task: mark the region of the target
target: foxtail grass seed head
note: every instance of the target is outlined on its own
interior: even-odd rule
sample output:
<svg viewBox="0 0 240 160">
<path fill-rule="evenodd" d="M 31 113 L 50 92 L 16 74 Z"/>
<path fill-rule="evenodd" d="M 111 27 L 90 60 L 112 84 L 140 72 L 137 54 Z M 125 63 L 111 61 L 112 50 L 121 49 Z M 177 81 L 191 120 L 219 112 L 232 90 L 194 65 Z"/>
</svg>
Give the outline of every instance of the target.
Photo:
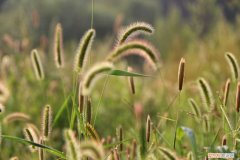
<svg viewBox="0 0 240 160">
<path fill-rule="evenodd" d="M 38 143 L 38 139 L 37 135 L 34 130 L 30 127 L 25 127 L 23 130 L 24 135 L 26 140 L 36 143 Z M 30 147 L 29 145 L 30 150 L 33 152 L 35 152 L 37 150 L 36 146 L 31 145 Z"/>
<path fill-rule="evenodd" d="M 114 160 L 120 160 L 120 158 L 117 148 L 114 148 L 113 152 L 114 158 Z"/>
<path fill-rule="evenodd" d="M 9 122 L 22 121 L 29 121 L 31 119 L 30 116 L 24 113 L 19 112 L 15 112 L 13 113 L 12 113 L 6 116 L 3 120 L 4 124 L 11 123 Z"/>
<path fill-rule="evenodd" d="M 89 141 L 85 141 L 81 142 L 80 147 L 81 152 L 82 150 L 82 155 L 83 157 L 87 157 L 94 160 L 96 159 L 97 160 L 102 160 L 106 158 L 104 153 L 104 149 L 102 144 L 97 142 L 88 140 Z"/>
<path fill-rule="evenodd" d="M 212 91 L 209 84 L 208 83 L 204 78 L 199 78 L 198 81 L 198 85 L 200 92 L 201 98 L 203 102 L 203 103 L 206 107 L 206 108 L 209 112 L 214 106 L 214 99 Z"/>
<path fill-rule="evenodd" d="M 135 87 L 134 78 L 130 76 L 129 78 L 128 76 L 128 81 L 131 93 L 134 95 L 135 93 Z M 128 72 L 133 72 L 133 69 L 130 67 L 128 67 Z"/>
<path fill-rule="evenodd" d="M 12 157 L 11 156 L 10 160 L 18 160 L 20 159 L 16 156 Z"/>
<path fill-rule="evenodd" d="M 144 58 L 145 61 L 155 70 L 157 70 L 158 69 L 160 65 L 160 61 L 158 56 L 160 55 L 157 51 L 152 45 L 145 41 L 141 40 L 135 40 L 123 44 L 114 49 L 113 51 L 109 53 L 108 57 L 106 59 L 107 61 L 114 62 L 122 58 L 123 57 L 131 55 L 137 55 Z"/>
<path fill-rule="evenodd" d="M 83 90 L 82 94 L 85 96 L 90 94 L 92 89 L 97 81 L 98 80 L 103 76 L 103 73 L 105 73 L 105 74 L 111 71 L 114 67 L 112 63 L 108 62 L 103 62 L 98 64 L 97 64 L 93 66 L 93 67 L 88 70 L 83 78 L 82 83 L 83 87 L 82 85 L 82 92 Z"/>
<path fill-rule="evenodd" d="M 39 160 L 45 160 L 44 150 L 40 147 L 38 147 Z M 44 143 L 43 139 L 42 138 L 41 136 L 39 139 L 39 144 L 43 145 Z"/>
<path fill-rule="evenodd" d="M 210 124 L 209 117 L 206 115 L 205 114 L 202 118 L 203 121 L 202 122 L 204 132 L 207 133 L 210 131 Z"/>
<path fill-rule="evenodd" d="M 37 139 L 39 139 L 41 135 L 39 130 L 36 125 L 35 125 L 31 123 L 27 123 L 26 126 L 27 128 L 31 128 L 36 134 L 37 135 Z"/>
<path fill-rule="evenodd" d="M 229 52 L 227 52 L 226 54 L 225 52 L 225 57 L 227 60 L 228 64 L 229 64 L 232 76 L 232 78 L 235 82 L 239 77 L 239 65 L 237 60 L 233 54 Z"/>
<path fill-rule="evenodd" d="M 0 118 L 1 116 L 5 111 L 5 106 L 4 108 L 3 104 L 0 103 Z"/>
<path fill-rule="evenodd" d="M 225 134 L 222 138 L 222 146 L 226 146 L 227 144 L 227 138 Z"/>
<path fill-rule="evenodd" d="M 32 63 L 35 73 L 37 79 L 39 80 L 43 80 L 44 78 L 44 71 L 42 65 L 42 64 L 38 51 L 35 49 L 34 48 L 31 52 L 31 59 Z"/>
<path fill-rule="evenodd" d="M 197 104 L 195 100 L 191 98 L 190 99 L 189 97 L 188 102 L 191 107 L 193 114 L 195 114 L 195 116 L 197 119 L 201 118 L 201 113 L 200 108 Z"/>
<path fill-rule="evenodd" d="M 187 155 L 187 160 L 194 160 L 193 153 L 190 151 Z"/>
<path fill-rule="evenodd" d="M 93 41 L 95 37 L 95 30 L 93 29 L 89 29 L 83 36 L 81 40 L 78 48 L 77 51 L 76 55 L 75 60 L 74 70 L 77 72 L 79 72 L 83 70 L 86 64 Z"/>
<path fill-rule="evenodd" d="M 240 83 L 239 81 L 237 85 L 236 98 L 236 110 L 239 114 L 240 108 Z"/>
<path fill-rule="evenodd" d="M 181 91 L 183 87 L 183 85 L 185 74 L 185 59 L 183 58 L 182 57 L 179 64 L 178 73 L 178 81 L 179 91 Z"/>
<path fill-rule="evenodd" d="M 120 125 L 119 130 L 119 143 L 120 141 L 119 148 L 120 152 L 124 151 L 123 150 L 123 129 Z"/>
<path fill-rule="evenodd" d="M 97 132 L 91 124 L 87 123 L 86 126 L 87 134 L 90 136 L 88 137 L 92 137 L 90 138 L 96 141 L 99 142 L 100 142 L 100 140 L 99 136 Z"/>
<path fill-rule="evenodd" d="M 51 133 L 52 121 L 52 110 L 50 105 L 46 105 L 43 110 L 42 121 L 42 136 L 44 141 L 47 141 L 49 138 Z"/>
<path fill-rule="evenodd" d="M 92 112 L 92 106 L 90 97 L 88 97 L 87 100 L 87 112 L 86 110 L 87 114 L 87 123 L 91 124 Z"/>
<path fill-rule="evenodd" d="M 224 92 L 223 103 L 225 107 L 227 104 L 228 97 L 230 88 L 230 79 L 228 79 L 225 84 L 224 87 Z"/>
<path fill-rule="evenodd" d="M 82 86 L 80 81 L 79 85 L 78 96 L 78 103 L 79 111 L 82 115 L 83 112 L 84 104 L 84 99 L 85 99 L 82 93 Z"/>
<path fill-rule="evenodd" d="M 135 139 L 132 141 L 132 159 L 135 160 L 137 156 L 137 143 Z"/>
<path fill-rule="evenodd" d="M 151 120 L 149 115 L 148 114 L 146 125 L 146 140 L 149 144 L 150 141 L 151 129 Z"/>
<path fill-rule="evenodd" d="M 167 148 L 161 147 L 158 148 L 160 153 L 164 159 L 169 160 L 178 160 L 179 159 L 174 152 Z"/>
<path fill-rule="evenodd" d="M 69 129 L 64 131 L 64 135 L 66 143 L 66 150 L 67 150 L 66 152 L 67 160 L 80 160 L 82 156 L 81 155 L 82 152 L 81 152 L 78 140 L 76 138 L 74 135 L 73 131 Z"/>
<path fill-rule="evenodd" d="M 54 39 L 54 56 L 56 67 L 59 68 L 63 67 L 64 63 L 63 56 L 64 52 L 63 47 L 63 38 L 62 27 L 60 23 L 58 23 L 55 28 Z"/>
<path fill-rule="evenodd" d="M 134 23 L 126 27 L 121 30 L 118 36 L 118 40 L 117 45 L 119 45 L 125 42 L 129 39 L 130 39 L 140 34 L 152 34 L 154 31 L 153 27 L 151 25 L 144 22 L 136 22 L 138 23 Z"/>
</svg>

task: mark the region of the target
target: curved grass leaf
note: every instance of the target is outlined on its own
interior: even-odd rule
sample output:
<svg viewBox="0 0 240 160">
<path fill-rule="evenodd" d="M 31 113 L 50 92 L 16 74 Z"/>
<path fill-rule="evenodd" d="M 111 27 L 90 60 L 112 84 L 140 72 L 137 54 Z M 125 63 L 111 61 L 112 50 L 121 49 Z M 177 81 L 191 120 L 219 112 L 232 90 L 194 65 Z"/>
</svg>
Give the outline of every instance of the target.
<svg viewBox="0 0 240 160">
<path fill-rule="evenodd" d="M 64 153 L 57 150 L 48 146 L 32 142 L 33 141 L 30 141 L 20 138 L 12 136 L 5 135 L 1 135 L 2 139 L 12 140 L 13 141 L 28 145 L 31 145 L 42 148 L 48 152 L 62 159 L 65 159 L 66 160 L 66 157 Z"/>
<path fill-rule="evenodd" d="M 111 70 L 113 71 L 109 72 L 109 75 L 118 76 L 122 76 L 137 77 L 153 77 L 151 75 L 147 75 L 131 72 L 130 72 L 122 70 Z"/>
</svg>

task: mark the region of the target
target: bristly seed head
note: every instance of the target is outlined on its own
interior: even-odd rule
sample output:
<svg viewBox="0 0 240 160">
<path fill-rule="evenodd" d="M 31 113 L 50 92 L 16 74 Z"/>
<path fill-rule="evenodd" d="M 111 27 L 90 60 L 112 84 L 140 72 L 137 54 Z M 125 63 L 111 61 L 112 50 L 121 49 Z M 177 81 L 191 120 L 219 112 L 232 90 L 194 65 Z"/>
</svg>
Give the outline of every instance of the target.
<svg viewBox="0 0 240 160">
<path fill-rule="evenodd" d="M 127 39 L 133 38 L 134 37 L 142 33 L 143 34 L 152 34 L 154 31 L 153 27 L 151 25 L 144 22 L 136 22 L 138 23 L 134 23 L 128 26 L 121 30 L 120 35 L 119 33 L 118 38 L 117 45 L 121 45 L 123 43 L 127 41 Z"/>
<path fill-rule="evenodd" d="M 149 144 L 150 141 L 151 129 L 151 120 L 149 115 L 147 116 L 146 129 L 146 140 Z"/>
<path fill-rule="evenodd" d="M 185 59 L 183 58 L 182 57 L 179 64 L 178 73 L 178 81 L 179 91 L 181 91 L 183 87 L 183 85 L 185 74 Z"/>
<path fill-rule="evenodd" d="M 236 98 L 236 110 L 239 114 L 240 108 L 240 83 L 239 81 L 237 85 Z"/>
<path fill-rule="evenodd" d="M 44 78 L 44 73 L 41 60 L 38 52 L 36 49 L 33 49 L 31 52 L 31 59 L 32 63 L 35 73 L 37 80 L 43 80 Z"/>
<path fill-rule="evenodd" d="M 66 152 L 67 156 L 66 154 L 68 160 L 80 160 L 82 156 L 81 153 L 82 153 L 80 149 L 80 146 L 78 141 L 74 135 L 74 132 L 73 131 L 69 129 L 64 131 L 64 135 L 66 143 L 66 147 L 67 153 Z"/>
<path fill-rule="evenodd" d="M 206 106 L 206 108 L 209 112 L 214 106 L 214 102 L 215 104 L 213 94 L 209 84 L 208 83 L 204 78 L 199 78 L 198 80 L 198 84 L 201 95 L 201 97 L 205 106 Z"/>
<path fill-rule="evenodd" d="M 223 105 L 226 106 L 227 104 L 228 97 L 230 88 L 230 81 L 231 83 L 230 79 L 228 79 L 225 84 L 224 87 L 224 94 L 223 101 Z"/>
<path fill-rule="evenodd" d="M 12 113 L 6 116 L 3 120 L 4 124 L 5 124 L 16 121 L 29 121 L 31 119 L 30 116 L 24 113 L 19 112 L 16 112 Z"/>
<path fill-rule="evenodd" d="M 35 134 L 35 131 L 30 127 L 25 127 L 23 130 L 24 135 L 26 139 L 26 140 L 36 143 L 38 143 L 38 137 L 36 132 Z M 35 152 L 37 150 L 36 146 L 31 145 L 30 147 L 29 145 L 30 151 Z"/>
<path fill-rule="evenodd" d="M 229 52 L 228 52 L 224 54 L 226 55 L 225 56 L 229 65 L 231 70 L 232 76 L 233 81 L 236 81 L 239 77 L 239 65 L 237 60 L 233 54 Z"/>
<path fill-rule="evenodd" d="M 86 113 L 87 116 L 87 123 L 91 124 L 92 112 L 92 108 L 91 99 L 89 96 L 87 99 L 87 112 L 86 110 L 87 114 Z"/>
<path fill-rule="evenodd" d="M 54 55 L 55 63 L 57 67 L 58 68 L 59 68 L 63 67 L 64 63 L 63 58 L 64 60 L 63 55 L 64 55 L 63 44 L 63 38 L 62 27 L 60 23 L 58 23 L 55 28 L 54 39 Z"/>
<path fill-rule="evenodd" d="M 77 51 L 75 58 L 74 70 L 79 73 L 80 72 L 83 70 L 86 64 L 86 62 L 88 58 L 89 52 L 90 52 L 93 41 L 93 40 L 95 37 L 95 30 L 93 29 L 89 29 L 83 36 L 81 40 L 78 48 Z"/>
<path fill-rule="evenodd" d="M 145 41 L 141 40 L 135 40 L 123 44 L 114 49 L 113 51 L 109 53 L 109 55 L 106 59 L 107 61 L 114 62 L 122 58 L 123 57 L 131 55 L 137 55 L 143 57 L 146 62 L 155 70 L 157 70 L 158 69 L 160 65 L 159 54 L 155 48 L 152 45 Z"/>
<path fill-rule="evenodd" d="M 79 111 L 82 115 L 83 111 L 84 103 L 84 99 L 85 99 L 82 93 L 82 85 L 80 80 L 78 91 L 78 103 Z"/>
<path fill-rule="evenodd" d="M 50 105 L 46 105 L 43 110 L 42 121 L 42 136 L 44 141 L 47 141 L 49 138 L 51 133 L 52 121 L 52 110 Z"/>
<path fill-rule="evenodd" d="M 104 62 L 97 64 L 93 66 L 93 67 L 88 70 L 83 78 L 82 83 L 82 94 L 85 96 L 90 94 L 92 89 L 99 78 L 100 79 L 103 75 L 103 73 L 107 73 L 113 69 L 114 67 L 112 63 L 108 62 Z"/>
</svg>

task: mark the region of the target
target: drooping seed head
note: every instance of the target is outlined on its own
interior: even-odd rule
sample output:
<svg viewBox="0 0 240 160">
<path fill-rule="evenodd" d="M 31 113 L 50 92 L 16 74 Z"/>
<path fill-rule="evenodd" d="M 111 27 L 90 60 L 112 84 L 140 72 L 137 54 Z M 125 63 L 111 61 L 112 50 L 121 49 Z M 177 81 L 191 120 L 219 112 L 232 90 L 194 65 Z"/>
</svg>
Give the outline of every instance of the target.
<svg viewBox="0 0 240 160">
<path fill-rule="evenodd" d="M 237 60 L 233 54 L 229 52 L 227 52 L 226 54 L 225 52 L 225 57 L 227 60 L 228 64 L 229 64 L 232 76 L 232 78 L 235 82 L 239 77 L 239 65 Z"/>
<path fill-rule="evenodd" d="M 117 45 L 120 45 L 125 42 L 129 39 L 130 39 L 140 34 L 152 34 L 154 31 L 153 27 L 151 25 L 144 22 L 136 22 L 138 23 L 134 23 L 122 29 L 119 34 L 118 37 Z"/>
<path fill-rule="evenodd" d="M 20 121 L 29 121 L 31 119 L 30 116 L 24 113 L 19 112 L 15 112 L 13 113 L 12 113 L 6 116 L 3 120 L 4 123 L 6 124 L 11 122 Z"/>
<path fill-rule="evenodd" d="M 128 76 L 128 81 L 131 93 L 134 95 L 135 93 L 135 87 L 134 78 L 130 76 L 129 78 Z M 133 69 L 130 67 L 128 67 L 128 72 L 133 72 Z"/>
<path fill-rule="evenodd" d="M 52 110 L 50 105 L 46 105 L 43 110 L 42 117 L 42 136 L 44 141 L 47 141 L 49 138 L 51 133 L 52 121 Z"/>
<path fill-rule="evenodd" d="M 185 74 L 185 59 L 183 58 L 182 57 L 179 64 L 178 73 L 178 83 L 179 91 L 181 91 L 183 87 L 183 85 Z"/>
<path fill-rule="evenodd" d="M 23 130 L 24 135 L 26 140 L 36 143 L 38 143 L 38 139 L 37 135 L 34 130 L 30 127 L 25 127 Z M 30 147 L 29 145 L 30 150 L 33 152 L 35 152 L 37 150 L 36 146 L 31 145 Z"/>
<path fill-rule="evenodd" d="M 236 98 L 236 110 L 239 114 L 240 108 L 240 83 L 239 81 L 237 85 Z"/>
<path fill-rule="evenodd" d="M 64 135 L 66 143 L 66 154 L 67 160 L 80 160 L 82 156 L 82 152 L 81 152 L 79 143 L 75 136 L 74 135 L 73 131 L 69 129 L 64 131 Z"/>
<path fill-rule="evenodd" d="M 10 160 L 18 160 L 20 159 L 16 156 L 12 157 L 11 156 Z"/>
<path fill-rule="evenodd" d="M 204 132 L 207 133 L 210 131 L 210 124 L 209 117 L 206 115 L 205 115 L 202 117 L 203 119 L 202 123 Z"/>
<path fill-rule="evenodd" d="M 89 29 L 83 36 L 81 40 L 78 48 L 77 51 L 76 55 L 75 60 L 74 70 L 77 72 L 79 72 L 83 70 L 86 64 L 88 57 L 89 53 L 91 49 L 92 44 L 95 37 L 95 30 L 93 29 Z"/>
<path fill-rule="evenodd" d="M 167 148 L 161 147 L 158 148 L 160 153 L 163 157 L 164 159 L 169 160 L 178 160 L 179 159 L 174 152 Z"/>
<path fill-rule="evenodd" d="M 195 116 L 197 119 L 198 121 L 200 117 L 201 119 L 201 113 L 200 108 L 197 104 L 195 100 L 191 98 L 188 99 L 189 104 L 191 107 L 193 114 L 195 114 Z"/>
<path fill-rule="evenodd" d="M 85 157 L 89 157 L 91 159 L 101 160 L 105 159 L 105 155 L 103 146 L 102 144 L 95 141 L 84 141 L 80 143 L 80 149 L 82 152 L 82 156 Z"/>
<path fill-rule="evenodd" d="M 145 41 L 141 40 L 135 40 L 123 44 L 114 49 L 113 51 L 109 53 L 109 55 L 106 59 L 107 61 L 114 62 L 122 58 L 123 57 L 131 55 L 137 55 L 143 57 L 146 62 L 155 70 L 159 67 L 160 63 L 159 56 L 158 58 L 159 53 L 157 51 L 152 45 Z"/>
<path fill-rule="evenodd" d="M 228 79 L 225 84 L 224 87 L 224 92 L 223 103 L 225 107 L 227 104 L 228 97 L 230 88 L 230 79 Z"/>
<path fill-rule="evenodd" d="M 27 123 L 26 126 L 27 128 L 31 128 L 35 133 L 37 137 L 38 140 L 41 136 L 40 132 L 36 125 L 35 125 L 31 123 Z"/>
<path fill-rule="evenodd" d="M 108 62 L 104 62 L 97 64 L 93 66 L 93 67 L 88 70 L 83 78 L 82 83 L 82 94 L 85 96 L 90 94 L 92 89 L 99 78 L 100 79 L 103 75 L 103 73 L 107 73 L 113 69 L 114 67 L 112 63 Z"/>
<path fill-rule="evenodd" d="M 64 53 L 63 46 L 63 38 L 62 27 L 60 23 L 58 23 L 55 28 L 54 39 L 54 56 L 56 67 L 59 68 L 63 67 L 64 63 L 64 59 L 63 57 Z"/>
<path fill-rule="evenodd" d="M 35 49 L 34 48 L 31 52 L 31 59 L 35 74 L 35 75 L 38 81 L 39 80 L 43 80 L 44 78 L 44 71 L 42 65 L 42 64 L 38 51 Z"/>
<path fill-rule="evenodd" d="M 187 155 L 187 160 L 194 160 L 193 153 L 190 151 Z"/>
<path fill-rule="evenodd" d="M 149 115 L 148 114 L 146 125 L 146 140 L 149 144 L 150 141 L 151 129 L 151 120 Z"/>
<path fill-rule="evenodd" d="M 214 106 L 214 102 L 215 104 L 213 94 L 209 84 L 208 83 L 204 78 L 199 78 L 198 80 L 198 84 L 200 92 L 201 98 L 207 110 L 210 111 Z"/>
</svg>

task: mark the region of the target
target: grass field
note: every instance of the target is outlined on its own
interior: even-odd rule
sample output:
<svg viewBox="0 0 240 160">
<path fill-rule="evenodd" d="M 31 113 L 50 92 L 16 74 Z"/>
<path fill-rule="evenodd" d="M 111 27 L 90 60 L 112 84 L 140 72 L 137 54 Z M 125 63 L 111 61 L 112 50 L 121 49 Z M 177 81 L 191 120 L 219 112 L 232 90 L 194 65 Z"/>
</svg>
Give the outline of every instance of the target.
<svg viewBox="0 0 240 160">
<path fill-rule="evenodd" d="M 166 19 L 158 19 L 152 23 L 142 21 L 123 23 L 121 15 L 115 18 L 112 32 L 103 37 L 101 28 L 97 24 L 101 20 L 99 14 L 104 7 L 96 2 L 95 6 L 92 0 L 89 6 L 91 12 L 86 12 L 89 18 L 86 23 L 86 30 L 78 37 L 79 41 L 67 39 L 64 30 L 70 22 L 55 19 L 49 26 L 50 30 L 38 29 L 43 25 L 39 19 L 38 12 L 31 12 L 31 20 L 25 17 L 19 26 L 15 26 L 14 32 L 4 24 L 0 30 L 1 42 L 0 53 L 1 57 L 0 68 L 0 160 L 48 160 L 52 159 L 81 160 L 169 160 L 198 160 L 207 159 L 209 153 L 233 153 L 235 159 L 240 158 L 240 70 L 239 66 L 240 40 L 240 23 L 238 14 L 234 23 L 230 23 L 223 15 L 219 14 L 214 24 L 206 32 L 202 23 L 191 20 L 190 25 L 182 21 L 175 8 Z M 4 16 L 14 17 L 14 12 L 0 12 L 0 21 L 4 22 Z M 212 8 L 209 13 L 219 13 L 218 9 Z M 200 28 L 191 28 L 194 23 Z"/>
</svg>

